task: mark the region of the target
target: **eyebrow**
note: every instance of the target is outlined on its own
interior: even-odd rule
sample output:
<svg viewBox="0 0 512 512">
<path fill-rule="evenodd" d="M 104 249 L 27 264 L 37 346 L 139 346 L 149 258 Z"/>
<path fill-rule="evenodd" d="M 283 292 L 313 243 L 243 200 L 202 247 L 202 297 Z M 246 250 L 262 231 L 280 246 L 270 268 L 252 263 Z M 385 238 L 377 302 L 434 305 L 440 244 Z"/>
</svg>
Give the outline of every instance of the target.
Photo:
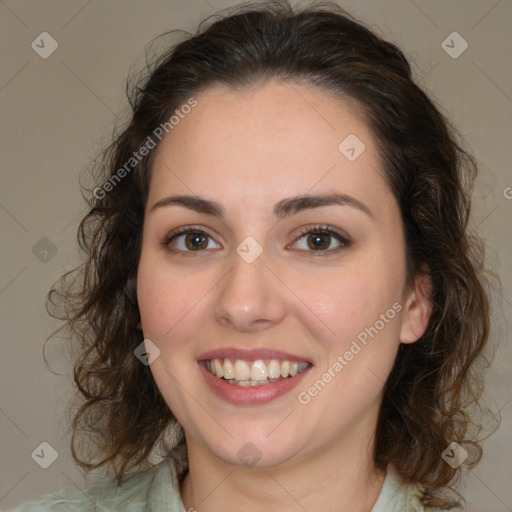
<svg viewBox="0 0 512 512">
<path fill-rule="evenodd" d="M 335 205 L 348 206 L 359 210 L 374 218 L 374 216 L 369 208 L 362 202 L 352 197 L 345 194 L 335 193 L 314 195 L 306 194 L 284 199 L 275 204 L 273 211 L 275 217 L 282 218 L 295 214 L 303 210 Z M 160 208 L 176 204 L 192 210 L 196 212 L 224 219 L 225 209 L 220 203 L 199 196 L 183 195 L 164 197 L 154 204 L 150 209 L 150 213 Z"/>
</svg>

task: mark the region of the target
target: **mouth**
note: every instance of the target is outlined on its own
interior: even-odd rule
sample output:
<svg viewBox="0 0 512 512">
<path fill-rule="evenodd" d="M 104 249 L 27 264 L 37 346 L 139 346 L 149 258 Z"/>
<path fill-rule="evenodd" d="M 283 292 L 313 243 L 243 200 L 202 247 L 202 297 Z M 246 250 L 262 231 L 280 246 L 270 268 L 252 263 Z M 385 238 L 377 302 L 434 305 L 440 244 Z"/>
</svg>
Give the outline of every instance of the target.
<svg viewBox="0 0 512 512">
<path fill-rule="evenodd" d="M 202 375 L 206 384 L 214 394 L 222 400 L 237 405 L 251 406 L 265 404 L 288 395 L 312 370 L 313 364 L 305 355 L 293 354 L 269 348 L 242 349 L 231 347 L 227 347 L 209 351 L 200 355 L 197 361 Z"/>
<path fill-rule="evenodd" d="M 297 361 L 270 359 L 260 359 L 253 361 L 249 361 L 242 359 L 221 358 L 205 359 L 202 362 L 209 373 L 229 384 L 236 386 L 245 387 L 264 386 L 292 378 L 308 369 L 312 364 L 306 361 L 301 362 Z"/>
</svg>

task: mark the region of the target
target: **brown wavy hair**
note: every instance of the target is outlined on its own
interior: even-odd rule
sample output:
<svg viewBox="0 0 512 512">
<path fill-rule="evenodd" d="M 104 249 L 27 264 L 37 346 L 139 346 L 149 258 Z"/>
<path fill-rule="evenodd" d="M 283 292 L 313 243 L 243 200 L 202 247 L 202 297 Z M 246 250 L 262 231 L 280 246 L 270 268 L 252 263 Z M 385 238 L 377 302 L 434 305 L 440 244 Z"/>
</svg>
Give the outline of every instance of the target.
<svg viewBox="0 0 512 512">
<path fill-rule="evenodd" d="M 287 1 L 271 1 L 234 8 L 204 20 L 197 31 L 172 45 L 148 66 L 127 93 L 131 109 L 129 122 L 114 135 L 114 139 L 92 171 L 97 189 L 83 193 L 90 208 L 78 227 L 78 242 L 86 258 L 80 266 L 64 275 L 48 293 L 49 313 L 62 320 L 79 343 L 80 354 L 73 371 L 81 402 L 73 417 L 72 457 L 85 470 L 102 467 L 114 471 L 120 484 L 129 471 L 142 468 L 169 428 L 181 429 L 161 395 L 148 368 L 134 356 L 134 350 L 143 340 L 136 294 L 136 278 L 154 149 L 142 157 L 138 152 L 150 137 L 155 141 L 155 128 L 167 122 L 179 107 L 214 83 L 236 88 L 274 77 L 293 83 L 304 83 L 355 101 L 375 137 L 386 178 L 400 208 L 405 233 L 408 283 L 420 273 L 428 273 L 432 284 L 432 315 L 425 333 L 415 344 L 401 344 L 385 389 L 377 427 L 374 464 L 382 470 L 391 462 L 403 479 L 421 486 L 423 504 L 445 508 L 460 505 L 459 494 L 451 487 L 463 471 L 479 463 L 483 452 L 477 434 L 482 430 L 472 413 L 482 410 L 483 370 L 492 359 L 486 351 L 490 325 L 483 243 L 469 228 L 471 191 L 477 171 L 476 159 L 461 147 L 460 135 L 412 78 L 410 63 L 399 48 L 375 34 L 334 3 L 322 3 L 295 10 Z M 457 442 L 471 454 L 464 465 L 454 470 L 440 455 L 451 442 Z M 115 175 L 136 153 L 139 157 L 122 179 L 113 181 Z M 185 442 L 182 435 L 174 443 Z"/>
</svg>

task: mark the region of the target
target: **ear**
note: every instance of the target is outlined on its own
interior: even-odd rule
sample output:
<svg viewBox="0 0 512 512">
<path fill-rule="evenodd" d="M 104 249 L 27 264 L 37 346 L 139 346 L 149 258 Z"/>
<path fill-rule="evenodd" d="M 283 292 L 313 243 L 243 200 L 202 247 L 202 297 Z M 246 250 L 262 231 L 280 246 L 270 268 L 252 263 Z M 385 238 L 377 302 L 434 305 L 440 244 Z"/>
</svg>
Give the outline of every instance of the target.
<svg viewBox="0 0 512 512">
<path fill-rule="evenodd" d="M 141 331 L 142 329 L 142 325 L 140 320 L 136 325 L 136 327 L 140 329 Z"/>
<path fill-rule="evenodd" d="M 424 269 L 424 271 L 418 274 L 415 278 L 414 286 L 409 292 L 405 301 L 402 318 L 402 323 L 400 335 L 400 343 L 412 343 L 418 340 L 422 336 L 426 329 L 432 312 L 432 305 L 430 301 L 432 294 L 432 286 L 429 274 L 428 269 Z"/>
</svg>

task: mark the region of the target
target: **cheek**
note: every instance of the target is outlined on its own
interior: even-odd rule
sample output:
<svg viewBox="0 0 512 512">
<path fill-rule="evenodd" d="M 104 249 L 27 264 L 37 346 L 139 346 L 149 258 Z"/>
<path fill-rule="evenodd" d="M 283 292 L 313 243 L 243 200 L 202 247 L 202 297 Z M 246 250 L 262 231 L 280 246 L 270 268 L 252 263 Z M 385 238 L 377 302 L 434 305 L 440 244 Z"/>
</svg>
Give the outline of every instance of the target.
<svg viewBox="0 0 512 512">
<path fill-rule="evenodd" d="M 396 269 L 392 269 L 375 258 L 339 269 L 315 280 L 300 278 L 303 285 L 297 292 L 298 297 L 307 297 L 307 304 L 315 314 L 317 327 L 316 332 L 319 338 L 323 338 L 327 342 L 339 345 L 351 340 L 366 328 L 374 325 L 377 320 L 391 308 L 394 303 L 400 300 L 402 275 Z"/>
<path fill-rule="evenodd" d="M 393 366 L 399 345 L 400 319 L 401 275 L 398 269 L 386 271 L 385 264 L 369 260 L 367 265 L 361 262 L 335 274 L 323 282 L 324 286 L 317 280 L 312 288 L 311 304 L 317 304 L 315 312 L 323 321 L 316 324 L 328 325 L 329 329 L 317 329 L 315 333 L 316 340 L 321 343 L 324 354 L 320 352 L 316 370 L 300 389 L 302 399 L 308 399 L 319 412 L 327 428 L 336 431 L 339 427 L 340 418 L 351 418 L 355 421 L 378 397 Z"/>
<path fill-rule="evenodd" d="M 163 344 L 167 339 L 176 338 L 186 325 L 191 315 L 204 293 L 199 275 L 190 274 L 185 278 L 182 273 L 172 272 L 160 262 L 154 261 L 150 258 L 141 257 L 137 279 L 137 296 L 143 330 L 145 337 L 159 341 Z"/>
</svg>

